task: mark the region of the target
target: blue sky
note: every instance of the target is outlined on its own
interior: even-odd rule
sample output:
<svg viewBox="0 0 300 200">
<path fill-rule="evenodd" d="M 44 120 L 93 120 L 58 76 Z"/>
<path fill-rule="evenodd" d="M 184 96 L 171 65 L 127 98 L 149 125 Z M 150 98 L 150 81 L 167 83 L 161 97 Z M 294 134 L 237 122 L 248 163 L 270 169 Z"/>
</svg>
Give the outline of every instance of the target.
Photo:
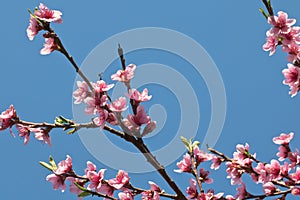
<svg viewBox="0 0 300 200">
<path fill-rule="evenodd" d="M 160 1 L 156 0 L 145 2 L 135 0 L 129 1 L 111 1 L 65 2 L 53 0 L 43 2 L 50 8 L 62 10 L 64 24 L 53 26 L 78 64 L 81 65 L 90 52 L 100 43 L 115 34 L 135 28 L 150 27 L 159 27 L 171 29 L 182 33 L 192 38 L 204 47 L 215 62 L 222 77 L 226 91 L 227 103 L 226 119 L 222 133 L 215 148 L 230 155 L 234 150 L 236 144 L 248 142 L 253 153 L 256 152 L 259 159 L 268 161 L 275 157 L 277 146 L 272 143 L 272 138 L 283 132 L 295 131 L 294 147 L 300 146 L 299 138 L 300 129 L 297 109 L 300 105 L 299 96 L 292 98 L 288 95 L 288 87 L 283 85 L 281 70 L 286 67 L 286 54 L 279 52 L 271 58 L 261 47 L 265 40 L 265 31 L 270 28 L 262 15 L 258 12 L 258 8 L 263 6 L 260 1 L 190 1 L 186 3 L 178 1 Z M 76 75 L 72 67 L 63 56 L 56 52 L 48 56 L 38 55 L 44 41 L 40 35 L 33 41 L 29 41 L 26 36 L 29 15 L 26 8 L 33 9 L 40 1 L 2 1 L 1 6 L 2 30 L 0 34 L 2 39 L 1 58 L 2 64 L 0 78 L 2 92 L 0 94 L 0 110 L 5 109 L 13 103 L 19 116 L 26 121 L 52 122 L 56 116 L 62 115 L 72 119 L 72 93 Z M 72 156 L 75 170 L 79 173 L 85 168 L 87 160 L 91 160 L 100 168 L 108 168 L 89 153 L 76 134 L 69 136 L 60 130 L 52 131 L 53 148 L 50 148 L 32 139 L 25 148 L 21 139 L 11 137 L 7 131 L 0 133 L 1 178 L 0 195 L 6 199 L 77 199 L 74 195 L 67 192 L 53 191 L 51 184 L 45 181 L 47 170 L 39 166 L 38 161 L 47 160 L 50 154 L 58 161 L 64 159 L 67 154 Z M 204 81 L 194 76 L 192 71 L 187 70 L 186 74 L 197 95 L 201 100 L 201 122 L 190 121 L 187 123 L 199 123 L 200 129 L 196 137 L 200 141 L 208 127 L 210 116 L 210 97 Z M 126 57 L 128 62 L 140 65 L 147 63 L 161 63 L 179 70 L 181 64 L 186 64 L 184 60 L 164 52 L 148 50 L 129 53 Z M 147 139 L 150 148 L 162 148 L 172 136 L 172 128 L 176 129 L 180 119 L 175 115 L 169 113 L 165 131 Z M 161 93 L 168 94 L 168 89 L 151 84 L 153 100 L 145 105 L 149 107 L 160 102 L 164 105 L 167 112 L 177 108 L 178 104 L 177 100 L 160 97 Z M 158 183 L 169 192 L 170 190 L 155 172 L 142 174 L 132 174 L 132 181 L 136 186 L 148 188 L 147 179 Z M 288 12 L 289 16 L 300 20 L 299 1 L 293 0 L 286 2 L 273 1 L 275 11 L 282 10 Z M 216 192 L 234 193 L 235 188 L 230 186 L 225 173 L 214 173 L 214 177 L 223 177 L 215 180 Z M 168 172 L 184 190 L 188 185 L 189 176 L 174 174 L 175 162 L 167 167 Z M 122 148 L 127 147 L 125 143 L 113 137 L 109 138 Z M 112 177 L 117 172 L 110 168 L 106 177 Z M 119 67 L 118 60 L 111 64 Z M 108 80 L 110 74 L 104 74 L 104 78 Z M 256 191 L 256 187 L 250 187 L 250 191 Z"/>
</svg>

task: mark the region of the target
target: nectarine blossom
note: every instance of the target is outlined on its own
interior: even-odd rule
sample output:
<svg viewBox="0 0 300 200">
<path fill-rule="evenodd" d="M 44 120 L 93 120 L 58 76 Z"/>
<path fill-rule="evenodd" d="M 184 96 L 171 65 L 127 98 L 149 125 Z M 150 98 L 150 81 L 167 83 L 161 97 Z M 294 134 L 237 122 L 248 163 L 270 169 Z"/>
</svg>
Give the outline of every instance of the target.
<svg viewBox="0 0 300 200">
<path fill-rule="evenodd" d="M 84 100 L 89 94 L 88 86 L 86 82 L 84 81 L 77 81 L 77 85 L 78 89 L 73 92 L 73 96 L 75 100 L 74 103 L 75 104 L 79 104 L 84 101 Z"/>
<path fill-rule="evenodd" d="M 54 38 L 50 37 L 46 37 L 45 40 L 44 48 L 40 50 L 40 54 L 42 55 L 46 55 L 49 54 L 55 50 L 58 50 L 59 48 L 59 47 L 56 43 Z"/>
<path fill-rule="evenodd" d="M 120 189 L 125 185 L 129 183 L 129 179 L 130 179 L 128 175 L 128 173 L 123 170 L 119 170 L 117 175 L 116 178 L 115 178 L 108 180 L 108 184 L 116 189 Z"/>
<path fill-rule="evenodd" d="M 0 131 L 5 129 L 10 128 L 10 131 L 13 136 L 12 130 L 13 129 L 11 129 L 14 123 L 14 118 L 18 117 L 17 116 L 16 111 L 13 105 L 10 105 L 10 106 L 7 110 L 2 112 L 0 116 L 0 122 L 1 126 L 0 127 Z"/>
<path fill-rule="evenodd" d="M 288 134 L 282 133 L 281 132 L 280 136 L 276 137 L 273 138 L 273 142 L 276 144 L 284 145 L 289 144 L 292 139 L 293 139 L 294 133 L 292 132 Z"/>
<path fill-rule="evenodd" d="M 134 72 L 136 68 L 136 65 L 134 64 L 130 64 L 124 69 L 126 70 L 119 70 L 114 74 L 111 76 L 112 81 L 113 80 L 114 80 L 122 82 L 129 82 L 134 76 Z"/>
<path fill-rule="evenodd" d="M 128 96 L 131 100 L 132 99 L 137 102 L 144 102 L 150 100 L 152 97 L 152 95 L 148 95 L 148 89 L 146 88 L 140 93 L 138 90 L 134 89 L 130 89 L 129 92 Z"/>
<path fill-rule="evenodd" d="M 270 31 L 271 33 L 275 35 L 281 33 L 285 34 L 289 32 L 291 30 L 291 26 L 293 26 L 296 22 L 296 20 L 294 19 L 290 19 L 288 18 L 288 14 L 282 11 L 277 12 L 278 16 L 270 16 L 268 19 L 268 23 L 272 25 L 273 25 L 273 27 Z"/>
<path fill-rule="evenodd" d="M 31 129 L 32 132 L 34 132 L 35 138 L 40 141 L 41 141 L 46 144 L 47 144 L 51 147 L 52 146 L 51 139 L 49 133 L 46 129 L 40 128 L 34 128 L 36 129 Z"/>
<path fill-rule="evenodd" d="M 62 23 L 62 19 L 61 17 L 62 13 L 60 11 L 56 10 L 51 10 L 46 6 L 44 4 L 40 3 L 39 8 L 39 10 L 36 10 L 34 13 L 39 19 L 45 21 L 45 22 L 49 22 Z"/>
<path fill-rule="evenodd" d="M 122 112 L 126 110 L 128 108 L 126 98 L 124 97 L 118 97 L 120 98 L 114 101 L 110 104 L 108 105 L 110 110 L 114 112 Z"/>
</svg>

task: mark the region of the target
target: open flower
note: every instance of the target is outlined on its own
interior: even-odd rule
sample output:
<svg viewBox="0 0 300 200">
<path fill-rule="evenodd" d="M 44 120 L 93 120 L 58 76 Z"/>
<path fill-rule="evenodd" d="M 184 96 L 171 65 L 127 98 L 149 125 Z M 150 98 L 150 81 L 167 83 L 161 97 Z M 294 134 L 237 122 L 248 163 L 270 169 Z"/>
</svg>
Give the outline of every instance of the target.
<svg viewBox="0 0 300 200">
<path fill-rule="evenodd" d="M 128 65 L 125 69 L 126 70 L 119 70 L 114 74 L 111 76 L 112 81 L 113 80 L 114 80 L 122 82 L 129 82 L 134 76 L 134 72 L 136 68 L 136 65 L 132 64 Z"/>
<path fill-rule="evenodd" d="M 30 129 L 32 133 L 33 131 L 35 135 L 35 137 L 36 139 L 45 143 L 46 144 L 47 144 L 51 147 L 52 145 L 50 136 L 48 131 L 42 128 L 33 128 L 35 129 Z"/>
<path fill-rule="evenodd" d="M 117 174 L 116 178 L 115 178 L 108 180 L 108 184 L 116 189 L 120 189 L 125 185 L 128 183 L 129 183 L 129 178 L 128 173 L 122 170 L 119 170 L 118 174 Z"/>
<path fill-rule="evenodd" d="M 150 189 L 151 190 L 142 192 L 142 199 L 149 200 L 147 199 L 152 200 L 160 200 L 160 196 L 159 194 L 161 191 L 160 187 L 153 182 L 151 181 L 149 181 Z"/>
<path fill-rule="evenodd" d="M 58 163 L 60 164 L 57 165 L 57 169 L 55 170 L 54 171 L 56 175 L 60 175 L 70 172 L 72 169 L 72 159 L 68 154 L 66 160 L 64 160 Z"/>
<path fill-rule="evenodd" d="M 17 117 L 16 112 L 16 110 L 15 110 L 13 105 L 10 105 L 10 106 L 7 110 L 2 112 L 0 116 L 0 121 L 1 125 L 0 127 L 0 131 L 5 129 L 10 128 L 10 131 L 13 136 L 11 128 L 13 126 L 14 122 L 14 118 L 16 118 Z"/>
<path fill-rule="evenodd" d="M 124 97 L 119 97 L 119 99 L 118 99 L 113 102 L 111 103 L 113 104 L 109 104 L 109 109 L 114 112 L 122 112 L 126 110 L 128 108 L 126 98 Z"/>
<path fill-rule="evenodd" d="M 49 22 L 62 23 L 62 19 L 61 17 L 62 13 L 60 11 L 56 10 L 51 10 L 47 7 L 44 4 L 40 3 L 39 8 L 39 10 L 36 10 L 34 13 L 38 18 L 46 22 Z"/>
<path fill-rule="evenodd" d="M 43 28 L 36 19 L 37 18 L 35 18 L 32 16 L 30 16 L 29 25 L 26 31 L 27 33 L 27 38 L 28 36 L 29 40 L 33 40 L 34 38 L 38 33 L 38 32 L 42 30 Z"/>
<path fill-rule="evenodd" d="M 55 50 L 59 50 L 60 48 L 56 43 L 54 38 L 50 37 L 48 37 L 48 36 L 44 34 L 45 40 L 44 48 L 40 50 L 40 53 L 41 55 L 45 55 L 49 54 Z"/>
<path fill-rule="evenodd" d="M 78 89 L 73 92 L 73 96 L 75 99 L 74 104 L 79 104 L 89 95 L 88 86 L 86 82 L 84 81 L 77 81 L 77 85 Z"/>
<path fill-rule="evenodd" d="M 142 102 L 150 100 L 152 97 L 152 95 L 148 95 L 148 89 L 146 88 L 140 93 L 138 90 L 134 89 L 130 89 L 129 92 L 128 97 L 131 99 L 135 100 L 137 102 Z"/>
<path fill-rule="evenodd" d="M 294 133 L 292 132 L 288 134 L 283 133 L 279 135 L 281 136 L 275 137 L 274 136 L 273 141 L 275 144 L 286 145 L 284 144 L 289 144 L 292 139 L 293 139 Z"/>
<path fill-rule="evenodd" d="M 47 176 L 46 179 L 48 181 L 52 183 L 54 191 L 55 190 L 61 189 L 64 192 L 66 190 L 66 186 L 64 177 L 59 175 L 53 174 L 51 174 Z"/>
<path fill-rule="evenodd" d="M 30 139 L 30 131 L 29 127 L 19 124 L 17 124 L 16 127 L 19 133 L 20 138 L 21 137 L 24 137 L 24 145 L 27 145 Z"/>
<path fill-rule="evenodd" d="M 278 16 L 270 16 L 268 19 L 268 23 L 274 26 L 270 31 L 272 34 L 287 33 L 290 31 L 292 24 L 293 26 L 296 22 L 296 20 L 294 19 L 289 19 L 287 13 L 286 13 L 282 11 L 277 12 Z"/>
<path fill-rule="evenodd" d="M 102 181 L 104 177 L 104 175 L 105 169 L 101 169 L 98 173 L 95 171 L 88 171 L 86 175 L 87 177 L 90 181 L 90 183 L 87 188 L 90 190 L 96 189 L 95 190 L 98 192 L 100 192 L 100 189 L 102 185 Z"/>
<path fill-rule="evenodd" d="M 95 83 L 93 83 L 93 87 L 94 87 L 96 93 L 101 93 L 106 92 L 112 88 L 113 86 L 114 88 L 114 84 L 111 84 L 107 85 L 105 81 L 101 80 L 99 81 L 98 81 Z"/>
<path fill-rule="evenodd" d="M 291 86 L 290 87 L 290 92 L 289 92 L 293 98 L 296 95 L 299 90 L 300 83 L 299 78 L 300 80 L 300 68 L 295 66 L 292 64 L 288 64 L 288 69 L 284 69 L 282 72 L 283 76 L 284 74 L 285 80 L 284 79 L 283 84 Z"/>
</svg>

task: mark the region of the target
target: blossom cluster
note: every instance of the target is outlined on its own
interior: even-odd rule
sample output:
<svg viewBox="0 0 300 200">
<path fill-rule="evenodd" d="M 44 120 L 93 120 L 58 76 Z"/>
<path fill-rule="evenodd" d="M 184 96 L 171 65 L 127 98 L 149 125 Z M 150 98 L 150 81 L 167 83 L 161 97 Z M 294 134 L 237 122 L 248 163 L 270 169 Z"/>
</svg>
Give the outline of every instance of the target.
<svg viewBox="0 0 300 200">
<path fill-rule="evenodd" d="M 123 170 L 119 170 L 115 178 L 107 179 L 104 177 L 106 169 L 97 170 L 96 165 L 89 161 L 87 162 L 87 166 L 84 171 L 84 175 L 79 175 L 74 172 L 72 165 L 72 159 L 68 154 L 66 159 L 58 163 L 57 167 L 55 162 L 50 160 L 50 165 L 43 162 L 41 163 L 53 172 L 47 176 L 46 180 L 53 184 L 52 185 L 54 190 L 59 190 L 65 191 L 67 186 L 66 181 L 70 182 L 69 188 L 70 192 L 78 195 L 79 199 L 82 199 L 82 197 L 90 195 L 96 195 L 104 197 L 114 197 L 116 191 L 120 191 L 117 194 L 120 200 L 133 200 L 135 196 L 140 195 L 142 196 L 142 199 L 157 200 L 161 199 L 159 194 L 163 192 L 158 185 L 151 181 L 149 181 L 150 189 L 148 190 L 135 189 L 130 182 L 130 178 L 127 172 Z"/>
<path fill-rule="evenodd" d="M 86 103 L 85 113 L 88 115 L 97 115 L 93 118 L 93 122 L 102 129 L 103 129 L 106 123 L 113 125 L 119 125 L 126 133 L 142 137 L 153 131 L 156 127 L 156 122 L 151 120 L 150 116 L 148 116 L 143 105 L 141 103 L 149 100 L 153 97 L 147 93 L 149 92 L 146 87 L 141 93 L 136 89 L 130 87 L 127 96 L 130 100 L 130 103 L 132 107 L 133 114 L 129 114 L 125 119 L 122 115 L 122 112 L 128 108 L 127 98 L 123 96 L 113 101 L 112 101 L 108 94 L 109 90 L 114 87 L 114 84 L 107 84 L 104 80 L 100 80 L 95 83 L 91 82 L 94 90 L 90 91 L 87 83 L 83 81 L 77 81 L 77 89 L 73 92 L 74 102 L 75 104 Z M 130 64 L 123 70 L 119 70 L 114 74 L 111 77 L 112 80 L 123 82 L 128 85 L 130 81 L 134 76 L 134 70 L 136 69 L 136 65 Z M 141 131 L 141 127 L 144 126 L 142 133 Z"/>
<path fill-rule="evenodd" d="M 49 54 L 55 50 L 59 50 L 60 48 L 56 41 L 56 35 L 50 29 L 49 25 L 51 22 L 58 23 L 62 24 L 61 12 L 57 10 L 51 10 L 43 4 L 41 2 L 38 8 L 35 9 L 34 13 L 30 13 L 30 22 L 26 32 L 29 39 L 29 40 L 33 40 L 36 35 L 42 30 L 44 30 L 47 32 L 43 34 L 44 39 L 45 37 L 45 41 L 44 48 L 39 52 L 43 55 Z"/>
<path fill-rule="evenodd" d="M 174 171 L 182 173 L 183 172 L 192 174 L 195 177 L 190 179 L 190 185 L 187 189 L 188 199 L 196 199 L 201 200 L 212 199 L 217 200 L 217 199 L 240 200 L 247 198 L 274 196 L 280 196 L 285 197 L 288 193 L 296 196 L 300 195 L 300 189 L 299 185 L 300 181 L 300 156 L 298 148 L 292 151 L 289 144 L 295 134 L 292 132 L 288 134 L 282 133 L 280 136 L 272 138 L 274 143 L 279 145 L 279 152 L 276 154 L 279 159 L 273 159 L 268 163 L 259 161 L 256 157 L 256 154 L 251 154 L 249 151 L 250 147 L 247 143 L 244 145 L 238 144 L 232 158 L 211 149 L 211 153 L 207 153 L 203 151 L 199 150 L 198 146 L 193 148 L 193 151 L 184 155 L 182 160 L 176 164 L 179 169 Z M 239 185 L 236 196 L 228 195 L 224 197 L 222 193 L 214 194 L 214 190 L 210 189 L 205 192 L 204 190 L 199 192 L 196 185 L 209 184 L 214 180 L 208 176 L 209 172 L 204 170 L 203 168 L 197 169 L 200 164 L 207 161 L 212 161 L 211 169 L 219 169 L 221 163 L 225 163 L 227 175 L 231 182 L 231 185 Z M 243 174 L 249 174 L 254 184 L 261 184 L 262 186 L 263 195 L 254 195 L 247 191 L 246 185 L 243 180 Z"/>
<path fill-rule="evenodd" d="M 263 47 L 264 51 L 270 51 L 269 56 L 274 54 L 277 46 L 281 45 L 283 51 L 288 53 L 287 59 L 289 63 L 288 64 L 288 68 L 283 70 L 282 72 L 285 78 L 286 79 L 282 82 L 290 87 L 290 93 L 293 98 L 298 92 L 300 84 L 300 45 L 299 47 L 300 41 L 300 27 L 293 25 L 296 23 L 296 19 L 289 19 L 287 13 L 282 11 L 278 11 L 278 16 L 268 16 L 268 23 L 273 27 L 267 31 L 266 36 L 267 34 L 267 40 Z"/>
<path fill-rule="evenodd" d="M 51 140 L 49 134 L 49 129 L 41 127 L 32 127 L 30 124 L 26 125 L 19 122 L 19 118 L 15 109 L 13 105 L 10 105 L 10 106 L 7 110 L 2 112 L 0 116 L 0 124 L 1 122 L 0 131 L 5 130 L 9 128 L 12 135 L 15 137 L 15 135 L 12 130 L 12 127 L 15 126 L 19 134 L 18 135 L 22 138 L 24 138 L 24 145 L 27 145 L 30 139 L 30 134 L 33 133 L 35 138 L 40 141 L 51 146 Z"/>
</svg>

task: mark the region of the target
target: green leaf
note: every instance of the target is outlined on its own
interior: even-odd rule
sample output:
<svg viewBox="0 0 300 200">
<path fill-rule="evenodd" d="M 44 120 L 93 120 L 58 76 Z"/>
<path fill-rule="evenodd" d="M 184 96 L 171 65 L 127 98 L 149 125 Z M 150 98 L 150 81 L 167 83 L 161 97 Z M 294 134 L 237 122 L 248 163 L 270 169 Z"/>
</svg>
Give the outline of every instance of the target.
<svg viewBox="0 0 300 200">
<path fill-rule="evenodd" d="M 268 19 L 269 15 L 267 14 L 266 13 L 261 7 L 259 10 L 262 14 L 263 14 L 266 19 Z"/>
<path fill-rule="evenodd" d="M 180 137 L 184 145 L 188 148 L 189 147 L 189 143 L 187 139 L 183 136 Z"/>
<path fill-rule="evenodd" d="M 53 169 L 54 170 L 58 169 L 57 168 L 56 164 L 52 156 L 49 157 L 49 162 L 51 165 Z"/>
<path fill-rule="evenodd" d="M 78 188 L 79 189 L 84 192 L 91 192 L 89 190 L 84 187 L 80 185 L 76 182 L 74 182 L 74 186 L 75 184 Z"/>
<path fill-rule="evenodd" d="M 192 145 L 193 149 L 201 144 L 200 143 L 199 141 L 198 141 L 194 141 Z"/>
<path fill-rule="evenodd" d="M 92 193 L 88 192 L 85 191 L 81 193 L 77 196 L 80 197 L 86 197 L 92 195 L 90 194 Z"/>
<path fill-rule="evenodd" d="M 63 121 L 58 117 L 56 117 L 55 120 L 55 124 L 58 125 L 62 125 L 63 123 Z"/>
<path fill-rule="evenodd" d="M 53 171 L 53 167 L 47 163 L 42 161 L 38 162 L 41 163 L 39 164 L 51 171 Z"/>
</svg>

